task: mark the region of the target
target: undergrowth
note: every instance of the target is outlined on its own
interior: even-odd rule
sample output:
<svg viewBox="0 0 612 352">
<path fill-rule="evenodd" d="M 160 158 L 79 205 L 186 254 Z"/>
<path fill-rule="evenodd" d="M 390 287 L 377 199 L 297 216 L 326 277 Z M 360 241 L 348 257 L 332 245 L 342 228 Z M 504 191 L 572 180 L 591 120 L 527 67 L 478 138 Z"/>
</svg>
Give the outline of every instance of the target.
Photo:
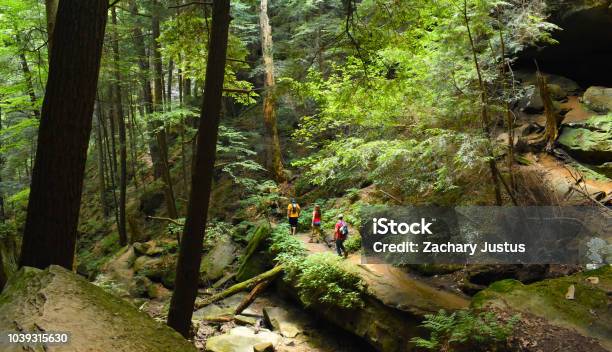
<svg viewBox="0 0 612 352">
<path fill-rule="evenodd" d="M 518 315 L 513 317 L 507 322 L 500 321 L 493 312 L 482 312 L 478 313 L 468 310 L 462 310 L 449 314 L 442 309 L 436 314 L 432 314 L 426 315 L 422 326 L 430 331 L 430 335 L 429 339 L 417 337 L 412 339 L 416 346 L 431 351 L 445 351 L 449 352 L 468 351 L 500 351 L 504 349 L 507 339 L 511 334 L 516 323 L 520 318 Z"/>
<path fill-rule="evenodd" d="M 345 309 L 351 309 L 363 306 L 362 294 L 365 285 L 359 277 L 345 268 L 343 260 L 330 252 L 324 253 L 319 253 L 308 256 L 306 249 L 301 241 L 289 234 L 289 227 L 286 223 L 276 226 L 271 236 L 272 243 L 270 249 L 275 255 L 275 259 L 279 264 L 283 264 L 285 268 L 285 281 L 292 283 L 297 290 L 298 297 L 307 306 L 318 304 L 330 306 L 335 306 Z"/>
</svg>

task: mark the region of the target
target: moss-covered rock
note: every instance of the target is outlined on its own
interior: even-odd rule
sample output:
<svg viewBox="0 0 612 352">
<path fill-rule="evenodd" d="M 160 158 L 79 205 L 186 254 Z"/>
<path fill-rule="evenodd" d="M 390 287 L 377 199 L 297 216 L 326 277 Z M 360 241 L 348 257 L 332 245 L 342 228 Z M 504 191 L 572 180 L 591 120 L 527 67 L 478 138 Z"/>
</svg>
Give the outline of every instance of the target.
<svg viewBox="0 0 612 352">
<path fill-rule="evenodd" d="M 583 122 L 564 125 L 558 140 L 559 144 L 571 155 L 581 161 L 596 165 L 608 162 L 612 159 L 612 114 L 603 116 L 595 116 Z"/>
<path fill-rule="evenodd" d="M 584 335 L 599 339 L 603 345 L 612 346 L 612 316 L 610 312 L 610 295 L 612 291 L 612 267 L 606 266 L 596 270 L 585 272 L 566 277 L 546 280 L 527 285 L 515 280 L 509 279 L 496 282 L 475 296 L 471 305 L 476 308 L 490 307 L 510 308 L 521 312 L 527 312 L 544 318 L 553 324 L 575 329 Z M 566 299 L 565 295 L 572 284 L 575 288 L 575 296 L 573 300 Z M 596 285 L 586 279 L 589 277 L 596 277 L 600 280 Z"/>
<path fill-rule="evenodd" d="M 174 286 L 177 256 L 176 254 L 169 255 L 158 257 L 140 256 L 134 261 L 133 268 L 136 274 L 139 275 L 144 276 L 155 282 L 162 282 L 167 288 L 173 288 Z"/>
<path fill-rule="evenodd" d="M 205 285 L 215 281 L 222 277 L 225 271 L 234 261 L 236 257 L 235 253 L 236 249 L 236 246 L 228 234 L 223 234 L 217 238 L 211 249 L 202 257 L 200 268 L 200 284 Z"/>
<path fill-rule="evenodd" d="M 588 107 L 594 111 L 601 113 L 607 113 L 612 111 L 612 88 L 600 87 L 595 86 L 593 87 L 589 87 L 583 96 L 583 101 Z"/>
<path fill-rule="evenodd" d="M 11 278 L 0 298 L 0 331 L 14 331 L 16 326 L 26 331 L 65 331 L 71 333 L 69 345 L 55 345 L 53 351 L 106 351 L 129 352 L 142 351 L 155 352 L 178 351 L 176 352 L 196 351 L 195 347 L 170 328 L 155 321 L 125 301 L 110 294 L 73 273 L 57 266 L 52 266 L 45 270 L 24 267 Z M 2 350 L 8 352 L 26 350 L 22 345 L 4 345 Z"/>
</svg>

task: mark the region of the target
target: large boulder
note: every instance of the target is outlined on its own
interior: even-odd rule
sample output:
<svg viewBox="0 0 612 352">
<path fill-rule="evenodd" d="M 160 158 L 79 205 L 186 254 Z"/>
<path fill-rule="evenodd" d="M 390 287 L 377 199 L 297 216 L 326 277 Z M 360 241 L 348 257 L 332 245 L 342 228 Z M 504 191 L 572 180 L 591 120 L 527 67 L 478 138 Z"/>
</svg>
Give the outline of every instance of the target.
<svg viewBox="0 0 612 352">
<path fill-rule="evenodd" d="M 134 261 L 133 268 L 136 274 L 144 276 L 156 282 L 161 282 L 165 286 L 173 289 L 176 275 L 176 264 L 177 258 L 176 254 L 158 257 L 140 256 Z"/>
<path fill-rule="evenodd" d="M 602 87 L 598 86 L 594 86 L 587 89 L 583 96 L 583 102 L 592 110 L 604 114 L 612 111 L 612 88 Z"/>
<path fill-rule="evenodd" d="M 510 309 L 535 315 L 543 318 L 550 323 L 567 328 L 573 329 L 584 335 L 597 339 L 607 348 L 612 348 L 612 314 L 610 314 L 610 296 L 612 292 L 612 267 L 607 265 L 599 269 L 556 279 L 551 279 L 525 285 L 518 281 L 510 279 L 497 282 L 477 294 L 472 301 L 472 306 L 476 308 L 490 307 L 495 308 Z M 574 289 L 574 295 L 573 299 L 566 298 L 566 294 L 572 285 Z"/>
<path fill-rule="evenodd" d="M 575 158 L 583 162 L 595 165 L 603 164 L 612 160 L 612 114 L 601 116 L 595 116 L 587 120 L 582 122 L 563 125 L 563 127 L 558 141 L 562 148 Z"/>
<path fill-rule="evenodd" d="M 202 258 L 200 268 L 200 284 L 204 285 L 215 281 L 222 277 L 227 267 L 234 262 L 235 258 L 236 246 L 229 235 L 224 234 L 219 236 L 212 247 Z"/>
<path fill-rule="evenodd" d="M 208 352 L 253 352 L 256 345 L 267 344 L 278 345 L 282 339 L 280 335 L 266 330 L 261 330 L 256 333 L 253 329 L 241 326 L 233 328 L 228 334 L 220 335 L 212 337 L 207 340 L 205 350 Z"/>
<path fill-rule="evenodd" d="M 302 314 L 302 313 L 296 310 L 291 310 L 280 307 L 264 307 L 263 310 L 264 318 L 267 324 L 273 328 L 273 330 L 278 331 L 283 337 L 293 338 L 304 331 L 307 320 Z"/>
<path fill-rule="evenodd" d="M 49 349 L 59 352 L 66 351 L 74 352 L 87 351 L 144 352 L 164 352 L 168 351 L 187 352 L 196 352 L 196 348 L 172 329 L 152 319 L 125 301 L 110 294 L 73 273 L 58 266 L 52 266 L 45 270 L 41 270 L 27 267 L 23 268 L 12 277 L 0 297 L 0 331 L 13 331 L 17 329 L 33 332 L 38 331 L 70 332 L 70 342 L 66 345 L 56 345 Z M 31 350 L 21 344 L 3 345 L 2 350 L 7 352 Z"/>
</svg>

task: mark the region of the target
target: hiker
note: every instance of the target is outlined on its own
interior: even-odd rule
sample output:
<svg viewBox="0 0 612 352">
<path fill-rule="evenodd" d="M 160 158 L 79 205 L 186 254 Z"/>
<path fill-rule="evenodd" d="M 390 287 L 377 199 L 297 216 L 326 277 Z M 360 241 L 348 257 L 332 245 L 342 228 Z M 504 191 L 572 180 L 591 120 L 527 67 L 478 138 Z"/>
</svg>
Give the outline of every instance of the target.
<svg viewBox="0 0 612 352">
<path fill-rule="evenodd" d="M 336 245 L 336 249 L 339 256 L 346 258 L 349 256 L 344 246 L 344 242 L 347 238 L 348 234 L 348 225 L 343 220 L 343 215 L 339 213 L 338 217 L 338 221 L 335 225 L 334 237 Z"/>
<path fill-rule="evenodd" d="M 312 229 L 310 238 L 309 243 L 312 243 L 315 239 L 317 244 L 321 240 L 328 245 L 321 227 L 321 221 L 322 217 L 321 213 L 321 209 L 319 205 L 315 203 L 314 209 L 312 215 L 311 227 Z"/>
<path fill-rule="evenodd" d="M 297 228 L 298 224 L 298 219 L 300 215 L 301 211 L 301 209 L 299 205 L 294 198 L 293 199 L 292 197 L 291 202 L 288 206 L 287 211 L 287 215 L 291 229 L 291 235 L 296 235 Z"/>
</svg>

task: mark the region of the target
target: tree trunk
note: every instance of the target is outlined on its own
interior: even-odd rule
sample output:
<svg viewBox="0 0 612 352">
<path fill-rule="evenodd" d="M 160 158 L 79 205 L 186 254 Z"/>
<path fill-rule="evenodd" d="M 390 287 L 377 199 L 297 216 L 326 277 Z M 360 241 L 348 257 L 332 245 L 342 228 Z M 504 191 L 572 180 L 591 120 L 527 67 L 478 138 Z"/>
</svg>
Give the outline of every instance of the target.
<svg viewBox="0 0 612 352">
<path fill-rule="evenodd" d="M 6 218 L 5 218 L 4 195 L 1 189 L 0 190 L 0 223 L 4 223 Z M 4 155 L 0 155 L 0 169 L 1 171 L 4 165 Z M 2 120 L 2 114 L 1 105 L 0 108 L 0 131 L 1 133 L 3 127 Z M 2 262 L 0 257 L 0 275 L 2 275 Z M 0 292 L 1 292 L 3 285 L 2 281 L 0 276 Z M 0 147 L 2 147 L 2 142 L 0 139 Z M 1 172 L 0 175 L 0 184 L 2 181 L 1 176 Z"/>
<path fill-rule="evenodd" d="M 100 107 L 99 102 L 95 104 L 96 117 L 98 118 L 94 118 L 95 134 L 96 132 L 95 139 L 97 153 L 98 175 L 98 184 L 99 190 L 100 204 L 103 211 L 104 216 L 107 217 L 108 215 L 108 206 L 106 202 L 106 185 L 105 178 L 104 155 L 104 150 L 103 143 L 101 126 L 102 120 L 100 114 Z"/>
<path fill-rule="evenodd" d="M 33 108 L 33 114 L 36 119 L 40 119 L 40 113 L 37 107 L 36 109 L 37 99 L 36 94 L 34 88 L 32 79 L 32 75 L 26 58 L 24 48 L 21 47 L 19 55 L 22 72 L 23 73 L 26 85 L 27 93 L 29 95 Z M 18 39 L 18 45 L 24 45 L 20 39 Z"/>
<path fill-rule="evenodd" d="M 467 10 L 467 0 L 464 0 L 463 16 L 465 22 L 473 58 L 474 65 L 477 72 L 478 81 L 481 92 L 480 96 L 481 100 L 481 120 L 483 131 L 489 142 L 491 138 L 490 133 L 490 121 L 488 111 L 488 100 L 487 91 L 483 81 L 480 66 L 476 54 L 476 50 L 471 32 Z M 487 152 L 490 160 L 488 162 L 491 175 L 491 178 L 495 193 L 496 205 L 502 205 L 501 189 L 500 182 L 498 178 L 498 171 L 492 150 L 489 145 Z"/>
<path fill-rule="evenodd" d="M 108 8 L 108 0 L 62 0 L 58 7 L 55 37 L 45 97 L 43 102 L 38 141 L 21 252 L 20 265 L 44 268 L 55 263 L 72 271 L 87 151 L 91 129 L 93 111 Z"/>
<path fill-rule="evenodd" d="M 166 98 L 167 110 L 171 111 L 172 92 L 173 76 L 174 64 L 173 60 L 170 60 L 168 64 L 168 71 L 166 84 L 167 88 Z"/>
<path fill-rule="evenodd" d="M 159 4 L 154 0 L 153 3 L 152 32 L 154 45 L 153 52 L 154 78 L 153 112 L 163 112 L 163 82 L 162 77 L 163 71 L 161 53 L 161 47 L 158 41 L 160 34 Z M 176 207 L 169 167 L 168 162 L 168 149 L 166 132 L 161 124 L 155 126 L 157 131 L 156 138 L 160 153 L 162 173 L 161 175 L 164 182 L 164 193 L 168 216 L 171 218 L 178 218 L 178 213 Z"/>
<path fill-rule="evenodd" d="M 116 119 L 118 125 L 119 139 L 119 152 L 120 156 L 119 175 L 119 183 L 120 193 L 118 205 L 119 215 L 118 228 L 120 245 L 124 246 L 128 243 L 126 225 L 126 200 L 127 178 L 127 157 L 126 132 L 122 99 L 122 92 L 120 83 L 122 80 L 119 63 L 120 58 L 119 47 L 119 37 L 117 31 L 117 17 L 115 7 L 111 7 L 113 28 L 112 44 L 114 71 L 115 80 L 113 88 Z"/>
<path fill-rule="evenodd" d="M 545 129 L 543 137 L 545 144 L 545 150 L 548 152 L 552 151 L 559 136 L 559 131 L 562 120 L 563 122 L 563 117 L 555 111 L 551 97 L 548 90 L 547 78 L 538 71 L 537 74 L 537 82 L 543 104 L 544 105 L 546 121 Z"/>
<path fill-rule="evenodd" d="M 168 325 L 176 330 L 185 337 L 189 335 L 193 310 L 196 297 L 203 242 L 210 199 L 220 118 L 222 94 L 230 17 L 229 12 L 230 7 L 229 0 L 215 0 L 213 4 L 212 29 L 206 73 L 205 90 L 200 119 L 197 139 L 198 149 L 195 166 L 192 174 L 191 187 L 187 216 L 184 228 L 177 265 L 175 290 L 171 300 L 168 318 Z"/>
<path fill-rule="evenodd" d="M 269 170 L 277 181 L 281 183 L 285 179 L 279 138 L 277 128 L 275 105 L 275 88 L 274 67 L 272 45 L 273 45 L 271 29 L 267 12 L 268 0 L 261 0 L 260 7 L 260 24 L 261 40 L 264 69 L 264 91 L 263 110 L 265 130 L 265 138 L 264 142 L 268 151 L 267 166 Z"/>
<path fill-rule="evenodd" d="M 48 42 L 47 40 L 48 53 L 49 59 L 52 48 L 53 38 L 54 27 L 55 28 L 57 9 L 59 0 L 45 0 L 46 10 L 47 30 Z"/>
<path fill-rule="evenodd" d="M 140 74 L 140 81 L 143 93 L 143 100 L 146 114 L 148 115 L 153 112 L 153 94 L 151 88 L 151 83 L 149 78 L 150 68 L 149 59 L 147 55 L 143 32 L 139 24 L 137 22 L 132 29 L 135 50 L 138 57 L 138 62 Z M 151 139 L 148 141 L 149 151 L 153 163 L 154 177 L 159 179 L 162 175 L 162 163 L 158 144 L 155 139 Z M 130 12 L 134 18 L 138 18 L 138 7 L 135 0 L 130 0 Z M 148 128 L 153 135 L 156 128 L 153 123 L 149 123 Z"/>
</svg>

